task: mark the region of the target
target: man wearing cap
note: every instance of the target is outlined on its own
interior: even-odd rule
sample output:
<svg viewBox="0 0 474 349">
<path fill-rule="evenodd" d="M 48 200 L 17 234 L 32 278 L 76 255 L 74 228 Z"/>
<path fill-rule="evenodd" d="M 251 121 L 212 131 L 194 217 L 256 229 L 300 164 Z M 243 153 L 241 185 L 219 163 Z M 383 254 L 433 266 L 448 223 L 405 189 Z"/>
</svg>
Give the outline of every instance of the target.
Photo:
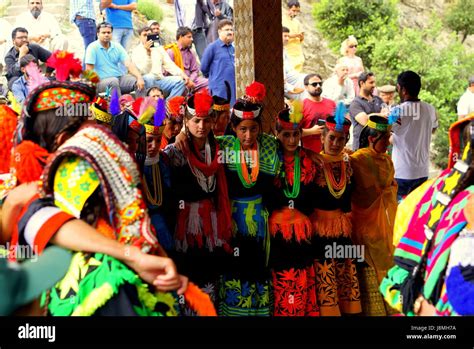
<svg viewBox="0 0 474 349">
<path fill-rule="evenodd" d="M 394 105 L 395 101 L 395 95 L 396 87 L 392 85 L 385 85 L 378 88 L 379 95 L 385 105 L 389 108 Z"/>
<path fill-rule="evenodd" d="M 149 20 L 147 23 L 147 27 L 149 27 L 152 35 L 158 35 L 157 41 L 160 45 L 164 45 L 165 44 L 163 39 L 161 36 L 161 31 L 160 24 L 155 20 Z"/>
<path fill-rule="evenodd" d="M 462 119 L 466 117 L 470 113 L 474 112 L 474 75 L 470 77 L 468 81 L 469 85 L 465 92 L 461 97 L 459 101 L 458 100 L 457 109 L 458 119 Z"/>
</svg>

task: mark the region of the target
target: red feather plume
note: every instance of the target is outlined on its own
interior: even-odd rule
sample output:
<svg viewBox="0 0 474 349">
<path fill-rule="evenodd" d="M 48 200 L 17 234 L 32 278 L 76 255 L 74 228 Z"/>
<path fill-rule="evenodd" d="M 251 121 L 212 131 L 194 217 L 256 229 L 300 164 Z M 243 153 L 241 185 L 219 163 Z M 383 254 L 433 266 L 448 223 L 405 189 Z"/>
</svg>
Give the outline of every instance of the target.
<svg viewBox="0 0 474 349">
<path fill-rule="evenodd" d="M 265 86 L 261 83 L 254 81 L 253 83 L 246 87 L 246 90 L 245 90 L 247 98 L 251 100 L 254 103 L 262 103 L 266 95 L 266 90 Z"/>
<path fill-rule="evenodd" d="M 47 66 L 54 68 L 56 71 L 56 79 L 59 81 L 64 81 L 69 79 L 70 75 L 75 78 L 78 78 L 82 72 L 82 64 L 79 59 L 74 57 L 74 54 L 67 51 L 56 50 L 52 54 L 47 61 Z"/>
<path fill-rule="evenodd" d="M 181 96 L 176 96 L 171 98 L 166 101 L 166 112 L 168 117 L 177 116 L 183 116 L 184 114 L 185 97 Z"/>
<path fill-rule="evenodd" d="M 194 95 L 194 107 L 197 116 L 201 116 L 208 115 L 209 111 L 212 107 L 213 103 L 213 99 L 212 97 L 207 90 L 201 90 Z"/>
</svg>

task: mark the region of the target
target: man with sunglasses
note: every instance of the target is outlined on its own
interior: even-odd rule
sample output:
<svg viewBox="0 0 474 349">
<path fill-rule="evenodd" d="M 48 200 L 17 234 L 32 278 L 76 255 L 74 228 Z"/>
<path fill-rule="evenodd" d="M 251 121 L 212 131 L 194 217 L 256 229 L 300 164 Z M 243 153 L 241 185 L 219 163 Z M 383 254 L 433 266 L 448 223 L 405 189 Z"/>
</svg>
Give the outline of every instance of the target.
<svg viewBox="0 0 474 349">
<path fill-rule="evenodd" d="M 304 137 L 302 141 L 303 143 L 303 147 L 318 153 L 322 150 L 321 136 L 327 116 L 333 116 L 336 106 L 335 102 L 329 99 L 322 97 L 322 77 L 318 74 L 309 74 L 304 78 L 304 83 L 308 96 L 303 102 L 303 120 L 300 126 L 304 129 L 309 129 L 314 126 L 319 125 L 313 135 Z"/>
</svg>

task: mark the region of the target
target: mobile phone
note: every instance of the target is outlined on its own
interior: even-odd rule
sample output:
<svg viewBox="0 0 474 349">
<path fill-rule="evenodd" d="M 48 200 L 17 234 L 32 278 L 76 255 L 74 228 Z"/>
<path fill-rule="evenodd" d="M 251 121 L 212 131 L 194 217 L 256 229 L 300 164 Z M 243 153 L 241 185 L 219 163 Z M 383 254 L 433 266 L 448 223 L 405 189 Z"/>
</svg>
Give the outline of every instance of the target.
<svg viewBox="0 0 474 349">
<path fill-rule="evenodd" d="M 326 120 L 324 119 L 318 119 L 317 124 L 319 126 L 324 126 L 326 124 Z"/>
<path fill-rule="evenodd" d="M 156 42 L 159 46 L 160 42 L 159 40 L 160 38 L 158 34 L 150 34 L 152 35 L 147 35 L 147 41 L 153 41 L 153 43 L 151 47 L 154 47 Z"/>
</svg>

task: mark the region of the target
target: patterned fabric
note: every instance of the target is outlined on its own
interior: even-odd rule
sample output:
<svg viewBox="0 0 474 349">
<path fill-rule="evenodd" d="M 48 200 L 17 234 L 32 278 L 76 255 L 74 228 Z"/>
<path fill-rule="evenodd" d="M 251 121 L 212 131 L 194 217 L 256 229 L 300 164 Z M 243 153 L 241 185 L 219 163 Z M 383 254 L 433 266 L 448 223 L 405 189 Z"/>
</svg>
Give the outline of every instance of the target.
<svg viewBox="0 0 474 349">
<path fill-rule="evenodd" d="M 279 159 L 277 151 L 278 145 L 275 138 L 269 135 L 265 134 L 261 134 L 258 139 L 259 149 L 258 147 L 259 155 L 259 161 L 260 171 L 267 174 L 271 175 L 275 175 L 279 167 Z M 233 151 L 236 138 L 233 136 L 221 136 L 215 138 L 219 144 L 220 149 L 227 152 Z M 225 162 L 228 169 L 233 171 L 237 171 L 236 161 Z"/>
<path fill-rule="evenodd" d="M 315 260 L 316 286 L 317 299 L 320 310 L 320 316 L 339 316 L 343 313 L 348 314 L 355 314 L 361 312 L 359 283 L 357 276 L 355 262 L 351 259 L 333 259 L 331 258 L 327 259 Z"/>
<path fill-rule="evenodd" d="M 410 272 L 414 266 L 418 265 L 426 245 L 425 225 L 429 223 L 431 212 L 437 205 L 437 196 L 443 187 L 456 185 L 447 181 L 450 172 L 445 170 L 434 182 L 417 205 L 405 235 L 401 238 L 394 253 L 396 265 L 391 269 L 379 288 L 388 304 L 397 310 L 402 311 L 402 304 L 400 287 L 409 276 Z M 442 215 L 433 237 L 433 244 L 428 256 L 424 281 L 423 296 L 431 301 L 440 315 L 452 315 L 456 314 L 449 302 L 449 298 L 443 281 L 452 245 L 466 225 L 466 219 L 463 208 L 467 205 L 469 195 L 474 194 L 474 186 L 470 186 L 456 196 L 440 214 Z M 409 310 L 406 315 L 414 315 Z M 406 200 L 410 200 L 409 196 Z"/>
<path fill-rule="evenodd" d="M 315 285 L 315 275 L 314 266 L 310 266 L 305 269 L 297 269 L 293 268 L 286 270 L 276 272 L 272 271 L 273 279 L 273 284 L 275 301 L 274 310 L 274 316 L 319 316 L 319 311 L 317 303 Z"/>
<path fill-rule="evenodd" d="M 66 88 L 58 87 L 43 90 L 38 96 L 35 104 L 33 108 L 33 112 L 43 111 L 60 107 L 68 104 L 85 103 L 90 103 L 91 99 L 89 95 L 80 91 L 76 90 L 71 90 Z"/>
<path fill-rule="evenodd" d="M 90 164 L 83 159 L 74 156 L 70 156 L 65 158 L 59 166 L 59 170 L 56 172 L 54 181 L 55 205 L 64 211 L 73 215 L 77 218 L 80 218 L 80 214 L 87 200 L 97 188 L 100 184 L 99 179 L 97 175 Z"/>
<path fill-rule="evenodd" d="M 229 279 L 223 277 L 219 296 L 221 300 L 218 315 L 221 316 L 270 316 L 272 313 L 272 302 L 271 281 L 263 282 L 265 283 L 254 282 L 238 279 Z"/>
<path fill-rule="evenodd" d="M 176 299 L 172 293 L 166 293 L 150 292 L 148 285 L 144 284 L 136 274 L 116 259 L 102 254 L 85 254 L 78 251 L 73 257 L 69 270 L 66 275 L 50 292 L 47 307 L 52 316 L 89 316 L 94 314 L 110 300 L 119 293 L 121 287 L 128 283 L 134 286 L 134 294 L 127 299 L 127 306 L 123 306 L 130 312 L 122 315 L 158 316 L 174 316 L 178 315 Z M 48 300 L 45 293 L 42 300 L 43 305 Z"/>
<path fill-rule="evenodd" d="M 363 315 L 368 316 L 387 316 L 396 314 L 397 312 L 388 306 L 385 302 L 379 290 L 379 285 L 378 276 L 374 268 L 368 265 L 365 265 L 358 269 L 358 277 L 360 285 L 361 302 Z"/>
<path fill-rule="evenodd" d="M 212 281 L 209 281 L 205 283 L 198 285 L 203 292 L 208 295 L 213 304 L 217 304 L 218 295 L 220 280 L 216 280 Z M 179 302 L 179 306 L 180 312 L 182 316 L 198 316 L 197 312 L 190 307 L 187 303 Z"/>
</svg>

